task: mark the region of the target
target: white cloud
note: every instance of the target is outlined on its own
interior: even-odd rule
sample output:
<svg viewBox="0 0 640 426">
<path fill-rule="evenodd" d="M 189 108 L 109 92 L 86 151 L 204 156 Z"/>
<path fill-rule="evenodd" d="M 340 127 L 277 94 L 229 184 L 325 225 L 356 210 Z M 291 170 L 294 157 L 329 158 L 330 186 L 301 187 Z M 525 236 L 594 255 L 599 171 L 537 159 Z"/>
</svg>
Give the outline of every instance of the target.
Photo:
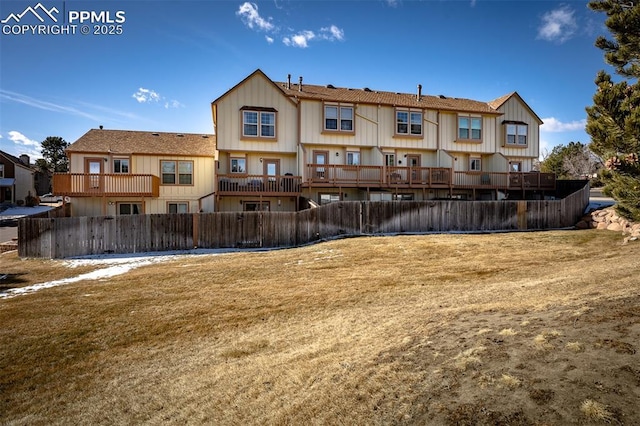
<svg viewBox="0 0 640 426">
<path fill-rule="evenodd" d="M 321 28 L 321 34 L 322 38 L 331 41 L 336 41 L 334 40 L 342 41 L 344 38 L 344 31 L 336 26 L 334 25 L 329 26 L 331 27 Z"/>
<path fill-rule="evenodd" d="M 575 120 L 570 122 L 562 122 L 554 117 L 547 118 L 542 118 L 543 123 L 540 128 L 540 132 L 560 132 L 577 131 L 584 130 L 586 125 L 586 119 L 579 120 Z"/>
<path fill-rule="evenodd" d="M 172 100 L 171 101 L 167 101 L 164 105 L 165 109 L 174 108 L 184 108 L 184 105 L 178 101 L 176 100 Z"/>
<path fill-rule="evenodd" d="M 255 26 L 258 30 L 267 31 L 271 31 L 275 29 L 275 26 L 270 22 L 271 18 L 265 19 L 261 17 L 258 11 L 258 6 L 254 3 L 246 2 L 241 5 L 236 13 L 249 28 L 253 29 Z"/>
<path fill-rule="evenodd" d="M 131 96 L 139 103 L 156 102 L 160 102 L 161 97 L 158 93 L 153 90 L 142 88 L 138 88 L 140 89 Z"/>
<path fill-rule="evenodd" d="M 274 41 L 275 40 L 271 37 L 267 36 L 265 36 L 265 38 L 268 44 L 272 44 Z"/>
<path fill-rule="evenodd" d="M 17 131 L 12 130 L 8 132 L 9 139 L 14 143 L 14 150 L 9 150 L 14 152 L 16 156 L 23 154 L 28 154 L 32 159 L 43 158 L 41 153 L 42 147 L 40 142 L 30 139 L 23 134 Z"/>
<path fill-rule="evenodd" d="M 11 141 L 18 145 L 29 147 L 36 147 L 39 149 L 41 148 L 41 144 L 39 142 L 30 139 L 21 133 L 17 131 L 9 131 L 8 134 Z"/>
<path fill-rule="evenodd" d="M 100 121 L 100 118 L 85 111 L 71 106 L 61 105 L 38 99 L 18 93 L 0 89 L 0 99 L 5 99 L 9 101 L 26 105 L 32 107 L 44 110 L 69 114 L 84 117 L 96 121 Z"/>
<path fill-rule="evenodd" d="M 283 38 L 283 43 L 288 46 L 298 47 L 303 48 L 308 48 L 308 42 L 316 37 L 312 31 L 305 30 L 298 33 L 298 34 Z"/>
<path fill-rule="evenodd" d="M 401 0 L 386 0 L 386 4 L 390 7 L 397 7 L 399 5 L 400 1 Z"/>
<path fill-rule="evenodd" d="M 542 21 L 541 25 L 538 29 L 538 38 L 548 41 L 554 41 L 560 43 L 562 43 L 570 39 L 575 33 L 577 29 L 577 23 L 574 14 L 574 10 L 567 5 L 563 5 L 556 9 L 545 13 L 542 17 Z"/>
</svg>

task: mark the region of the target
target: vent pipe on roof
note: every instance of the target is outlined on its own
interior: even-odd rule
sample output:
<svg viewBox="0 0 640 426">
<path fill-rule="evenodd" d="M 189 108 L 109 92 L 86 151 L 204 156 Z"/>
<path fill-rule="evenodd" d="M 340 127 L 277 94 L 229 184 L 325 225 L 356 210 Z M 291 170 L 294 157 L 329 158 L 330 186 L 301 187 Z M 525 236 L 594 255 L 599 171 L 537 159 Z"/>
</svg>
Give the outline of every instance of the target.
<svg viewBox="0 0 640 426">
<path fill-rule="evenodd" d="M 103 125 L 100 125 L 99 128 L 101 130 L 103 130 Z"/>
<path fill-rule="evenodd" d="M 417 94 L 417 100 L 419 101 L 421 100 L 422 90 L 422 86 L 423 85 L 419 84 L 417 86 L 418 91 Z"/>
<path fill-rule="evenodd" d="M 291 89 L 291 74 L 288 74 L 287 77 L 287 89 Z"/>
<path fill-rule="evenodd" d="M 299 82 L 298 91 L 302 91 L 302 86 L 303 78 L 301 75 L 299 78 Z"/>
</svg>

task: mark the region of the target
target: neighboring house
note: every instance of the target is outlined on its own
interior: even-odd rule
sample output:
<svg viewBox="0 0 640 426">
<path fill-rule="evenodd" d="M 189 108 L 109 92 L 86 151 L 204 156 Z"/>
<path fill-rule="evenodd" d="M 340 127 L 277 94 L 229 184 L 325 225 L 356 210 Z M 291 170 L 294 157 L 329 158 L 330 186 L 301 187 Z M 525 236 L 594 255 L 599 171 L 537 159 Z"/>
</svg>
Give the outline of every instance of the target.
<svg viewBox="0 0 640 426">
<path fill-rule="evenodd" d="M 53 194 L 64 196 L 72 205 L 71 216 L 86 216 L 167 213 L 192 213 L 202 211 L 213 211 L 214 173 L 216 149 L 216 137 L 212 135 L 113 130 L 91 129 L 66 149 L 69 160 L 70 173 L 54 173 L 53 182 Z"/>
<path fill-rule="evenodd" d="M 23 202 L 28 195 L 36 196 L 36 191 L 34 185 L 34 171 L 30 166 L 30 161 L 29 156 L 23 155 L 19 158 L 2 151 L 0 151 L 0 203 L 14 203 Z"/>
<path fill-rule="evenodd" d="M 216 170 L 216 211 L 254 210 L 291 211 L 312 205 L 341 200 L 421 200 L 444 198 L 473 199 L 540 198 L 555 189 L 554 175 L 532 172 L 534 162 L 539 156 L 539 126 L 543 123 L 516 91 L 488 103 L 465 99 L 423 95 L 420 84 L 414 94 L 304 84 L 301 77 L 296 85 L 289 76 L 286 82 L 274 82 L 258 69 L 211 103 L 219 160 Z"/>
</svg>

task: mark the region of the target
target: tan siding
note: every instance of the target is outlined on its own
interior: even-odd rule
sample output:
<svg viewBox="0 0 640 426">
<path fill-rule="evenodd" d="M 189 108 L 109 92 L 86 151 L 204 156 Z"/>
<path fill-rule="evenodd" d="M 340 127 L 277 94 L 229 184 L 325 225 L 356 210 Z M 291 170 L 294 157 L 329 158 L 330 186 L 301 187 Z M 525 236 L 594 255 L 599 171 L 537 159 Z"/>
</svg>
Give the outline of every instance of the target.
<svg viewBox="0 0 640 426">
<path fill-rule="evenodd" d="M 222 151 L 227 150 L 274 152 L 280 151 L 295 152 L 297 141 L 297 111 L 295 105 L 286 97 L 270 82 L 261 75 L 257 74 L 226 95 L 217 105 L 217 148 Z M 276 130 L 277 141 L 253 141 L 241 140 L 241 114 L 240 109 L 244 106 L 251 106 L 277 109 Z"/>
<path fill-rule="evenodd" d="M 498 138 L 498 143 L 497 150 L 509 158 L 516 157 L 522 157 L 537 158 L 539 155 L 539 130 L 538 121 L 516 97 L 511 97 L 499 110 L 505 114 L 498 118 L 499 127 Z M 528 124 L 528 148 L 515 148 L 503 147 L 505 140 L 505 132 L 504 125 L 501 124 L 503 120 L 521 121 Z M 530 166 L 524 170 L 530 171 Z"/>
</svg>

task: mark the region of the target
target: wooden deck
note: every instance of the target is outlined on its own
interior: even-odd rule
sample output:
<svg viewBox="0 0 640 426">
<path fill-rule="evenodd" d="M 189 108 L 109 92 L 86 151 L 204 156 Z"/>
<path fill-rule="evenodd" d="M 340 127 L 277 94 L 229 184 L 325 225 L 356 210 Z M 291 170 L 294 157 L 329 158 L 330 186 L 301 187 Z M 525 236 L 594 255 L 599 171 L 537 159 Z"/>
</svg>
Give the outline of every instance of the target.
<svg viewBox="0 0 640 426">
<path fill-rule="evenodd" d="M 152 175 L 124 174 L 92 174 L 70 173 L 56 173 L 53 177 L 53 192 L 55 195 L 79 197 L 120 196 L 155 197 L 159 197 L 160 177 Z"/>
</svg>

